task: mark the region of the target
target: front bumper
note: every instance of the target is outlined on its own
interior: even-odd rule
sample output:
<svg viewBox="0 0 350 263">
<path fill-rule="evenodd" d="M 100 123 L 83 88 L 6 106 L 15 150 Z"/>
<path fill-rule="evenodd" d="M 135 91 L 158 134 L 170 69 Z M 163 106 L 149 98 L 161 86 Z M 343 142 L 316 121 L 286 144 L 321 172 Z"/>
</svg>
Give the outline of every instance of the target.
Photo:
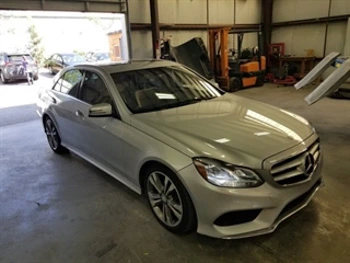
<svg viewBox="0 0 350 263">
<path fill-rule="evenodd" d="M 192 165 L 178 172 L 190 194 L 196 210 L 198 222 L 197 232 L 201 234 L 217 238 L 224 238 L 229 239 L 250 237 L 270 233 L 274 231 L 280 223 L 306 206 L 311 200 L 315 193 L 323 184 L 321 176 L 322 164 L 322 158 L 321 158 L 310 180 L 306 182 L 286 187 L 267 182 L 258 187 L 241 189 L 218 187 L 207 182 L 199 175 L 194 165 Z M 249 221 L 243 223 L 221 226 L 214 223 L 220 217 L 228 213 L 242 211 L 259 211 L 256 217 Z"/>
</svg>

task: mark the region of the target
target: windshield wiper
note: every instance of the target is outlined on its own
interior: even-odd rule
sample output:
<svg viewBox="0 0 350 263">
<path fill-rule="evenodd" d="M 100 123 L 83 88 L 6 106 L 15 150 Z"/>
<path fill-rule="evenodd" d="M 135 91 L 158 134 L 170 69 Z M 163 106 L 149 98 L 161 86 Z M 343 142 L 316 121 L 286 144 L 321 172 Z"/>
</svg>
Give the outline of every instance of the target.
<svg viewBox="0 0 350 263">
<path fill-rule="evenodd" d="M 171 103 L 165 105 L 161 105 L 155 106 L 154 105 L 146 107 L 140 108 L 134 111 L 134 113 L 144 113 L 154 111 L 163 110 L 178 107 L 196 103 L 200 102 L 204 100 L 209 100 L 215 98 L 215 97 L 208 98 L 204 98 L 196 97 L 191 99 L 177 102 Z"/>
<path fill-rule="evenodd" d="M 193 104 L 207 99 L 201 98 L 195 97 L 197 98 L 194 98 L 187 100 L 182 101 L 171 104 L 168 105 L 171 106 L 182 106 L 190 104 Z"/>
</svg>

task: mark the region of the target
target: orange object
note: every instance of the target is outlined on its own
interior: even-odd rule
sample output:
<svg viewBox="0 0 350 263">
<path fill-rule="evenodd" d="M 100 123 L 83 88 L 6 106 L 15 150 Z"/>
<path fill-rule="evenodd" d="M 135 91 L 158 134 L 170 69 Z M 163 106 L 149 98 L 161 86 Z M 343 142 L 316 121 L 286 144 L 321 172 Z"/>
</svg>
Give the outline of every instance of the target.
<svg viewBox="0 0 350 263">
<path fill-rule="evenodd" d="M 245 87 L 255 86 L 256 85 L 257 77 L 251 77 L 249 78 L 242 78 L 242 86 Z"/>
<path fill-rule="evenodd" d="M 227 91 L 237 91 L 242 87 L 257 86 L 261 86 L 264 84 L 266 69 L 266 57 L 259 54 L 256 50 L 252 51 L 252 57 L 241 59 L 241 51 L 243 39 L 243 35 L 246 33 L 257 33 L 259 39 L 261 35 L 258 30 L 243 30 L 225 27 L 220 29 L 210 30 L 209 33 L 209 54 L 212 67 L 214 71 L 215 79 L 221 87 Z M 228 48 L 229 34 L 236 34 L 238 41 L 238 52 L 235 54 L 229 54 L 230 49 Z M 228 55 L 232 55 L 230 60 Z"/>
<path fill-rule="evenodd" d="M 250 72 L 259 70 L 259 62 L 257 61 L 251 61 L 253 62 L 249 62 L 242 65 L 240 65 L 240 71 L 243 72 Z"/>
</svg>

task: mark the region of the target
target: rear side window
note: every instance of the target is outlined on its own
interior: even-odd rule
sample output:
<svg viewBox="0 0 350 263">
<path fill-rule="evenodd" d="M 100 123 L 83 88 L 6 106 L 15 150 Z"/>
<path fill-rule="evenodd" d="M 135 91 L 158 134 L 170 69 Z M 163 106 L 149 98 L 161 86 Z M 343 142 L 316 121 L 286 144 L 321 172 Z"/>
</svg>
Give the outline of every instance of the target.
<svg viewBox="0 0 350 263">
<path fill-rule="evenodd" d="M 9 55 L 8 58 L 9 62 L 11 62 L 22 61 L 22 57 L 24 56 L 25 57 L 27 61 L 33 61 L 33 59 L 30 55 Z"/>
<path fill-rule="evenodd" d="M 53 89 L 60 92 L 76 97 L 78 96 L 79 87 L 82 79 L 83 73 L 79 70 L 76 69 L 68 71 L 58 80 Z"/>
</svg>

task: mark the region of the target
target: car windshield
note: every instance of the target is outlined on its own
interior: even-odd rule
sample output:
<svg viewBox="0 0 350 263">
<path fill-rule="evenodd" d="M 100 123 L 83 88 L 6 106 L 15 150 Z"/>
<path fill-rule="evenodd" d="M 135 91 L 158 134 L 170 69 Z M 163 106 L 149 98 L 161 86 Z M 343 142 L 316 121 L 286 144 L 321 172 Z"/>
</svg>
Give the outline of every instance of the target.
<svg viewBox="0 0 350 263">
<path fill-rule="evenodd" d="M 224 92 L 215 88 L 213 85 L 190 72 L 174 67 L 161 67 L 117 73 L 113 73 L 112 77 L 120 94 L 128 108 L 133 113 L 140 113 L 167 109 L 177 107 L 199 102 L 203 100 L 209 100 L 221 96 Z"/>
<path fill-rule="evenodd" d="M 79 55 L 73 54 L 66 54 L 62 56 L 64 61 L 65 62 L 69 64 L 80 62 L 84 62 L 85 60 L 85 58 Z"/>
</svg>

